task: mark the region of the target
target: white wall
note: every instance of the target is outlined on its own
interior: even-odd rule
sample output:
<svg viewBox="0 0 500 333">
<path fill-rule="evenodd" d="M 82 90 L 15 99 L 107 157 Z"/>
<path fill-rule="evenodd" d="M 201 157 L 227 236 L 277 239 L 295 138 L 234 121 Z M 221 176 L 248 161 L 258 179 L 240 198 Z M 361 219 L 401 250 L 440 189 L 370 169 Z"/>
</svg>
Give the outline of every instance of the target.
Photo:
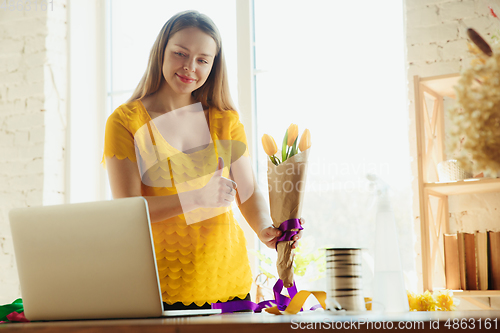
<svg viewBox="0 0 500 333">
<path fill-rule="evenodd" d="M 0 10 L 0 216 L 0 304 L 9 303 L 21 296 L 19 286 L 8 217 L 8 213 L 12 208 L 65 203 L 65 145 L 67 78 L 66 0 L 56 0 L 44 11 L 33 7 L 29 10 Z"/>
</svg>

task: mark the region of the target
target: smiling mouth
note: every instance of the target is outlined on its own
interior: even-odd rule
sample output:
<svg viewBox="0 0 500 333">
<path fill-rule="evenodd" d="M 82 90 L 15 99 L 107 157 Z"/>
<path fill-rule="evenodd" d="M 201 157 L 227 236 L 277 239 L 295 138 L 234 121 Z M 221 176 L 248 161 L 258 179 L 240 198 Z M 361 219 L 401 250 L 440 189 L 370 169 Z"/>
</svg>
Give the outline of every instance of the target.
<svg viewBox="0 0 500 333">
<path fill-rule="evenodd" d="M 188 79 L 184 77 L 183 77 L 176 73 L 177 77 L 179 77 L 179 78 L 182 82 L 189 83 L 197 81 L 194 79 Z"/>
</svg>

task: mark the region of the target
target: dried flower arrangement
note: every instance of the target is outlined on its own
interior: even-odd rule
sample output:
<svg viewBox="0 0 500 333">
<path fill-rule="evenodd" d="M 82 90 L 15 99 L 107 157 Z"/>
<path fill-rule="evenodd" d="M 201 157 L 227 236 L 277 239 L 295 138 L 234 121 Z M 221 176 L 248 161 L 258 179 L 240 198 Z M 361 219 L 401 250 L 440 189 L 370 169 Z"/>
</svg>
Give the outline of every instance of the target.
<svg viewBox="0 0 500 333">
<path fill-rule="evenodd" d="M 468 29 L 468 35 L 473 43 L 469 43 L 469 51 L 473 57 L 470 67 L 463 71 L 456 87 L 455 86 L 457 106 L 448 111 L 450 120 L 452 124 L 448 144 L 448 151 L 461 150 L 456 158 L 462 168 L 471 170 L 470 159 L 474 164 L 473 168 L 476 172 L 487 171 L 494 177 L 500 172 L 500 44 L 493 44 L 491 48 L 473 29 Z"/>
</svg>

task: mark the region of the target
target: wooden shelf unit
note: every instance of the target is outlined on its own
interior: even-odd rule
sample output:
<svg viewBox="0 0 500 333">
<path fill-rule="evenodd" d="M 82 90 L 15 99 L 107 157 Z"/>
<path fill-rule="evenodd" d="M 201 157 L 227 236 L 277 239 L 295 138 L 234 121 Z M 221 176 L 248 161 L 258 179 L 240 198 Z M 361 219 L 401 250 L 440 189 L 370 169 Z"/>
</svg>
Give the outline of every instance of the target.
<svg viewBox="0 0 500 333">
<path fill-rule="evenodd" d="M 443 234 L 449 233 L 449 219 L 448 196 L 465 194 L 495 192 L 500 192 L 500 179 L 482 178 L 469 179 L 451 182 L 438 182 L 437 165 L 447 158 L 444 151 L 445 143 L 445 132 L 444 123 L 445 119 L 444 100 L 445 96 L 454 100 L 455 94 L 454 87 L 460 78 L 460 74 L 446 75 L 422 78 L 414 75 L 416 129 L 418 165 L 418 180 L 420 211 L 421 252 L 422 258 L 423 290 L 433 291 L 433 274 L 437 269 L 444 279 L 444 265 Z M 500 297 L 500 291 L 495 290 L 479 291 L 461 291 L 453 291 L 457 297 Z M 430 197 L 437 198 L 437 209 L 435 218 Z M 432 101 L 432 109 L 428 107 L 427 101 Z"/>
</svg>

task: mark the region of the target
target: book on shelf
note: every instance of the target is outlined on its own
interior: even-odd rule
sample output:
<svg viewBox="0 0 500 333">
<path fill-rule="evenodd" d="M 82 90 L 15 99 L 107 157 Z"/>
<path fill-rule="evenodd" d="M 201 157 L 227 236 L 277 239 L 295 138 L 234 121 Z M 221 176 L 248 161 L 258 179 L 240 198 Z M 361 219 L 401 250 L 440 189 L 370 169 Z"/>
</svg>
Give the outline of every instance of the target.
<svg viewBox="0 0 500 333">
<path fill-rule="evenodd" d="M 465 260 L 466 280 L 467 290 L 478 290 L 477 280 L 476 265 L 476 256 L 475 241 L 475 237 L 473 233 L 464 233 L 465 256 Z"/>
<path fill-rule="evenodd" d="M 457 232 L 457 238 L 458 256 L 460 283 L 460 289 L 464 290 L 468 290 L 466 288 L 466 284 L 465 263 L 465 252 L 464 237 L 463 233 Z"/>
<path fill-rule="evenodd" d="M 475 238 L 473 233 L 457 232 L 457 238 L 459 257 L 459 262 L 460 276 L 461 286 L 462 290 L 477 290 L 476 258 L 475 242 Z"/>
<path fill-rule="evenodd" d="M 488 233 L 489 245 L 489 249 L 488 253 L 489 259 L 489 285 L 491 290 L 500 290 L 500 232 L 489 231 Z"/>
<path fill-rule="evenodd" d="M 445 276 L 446 278 L 446 288 L 452 290 L 456 290 L 461 289 L 460 273 L 459 262 L 459 256 L 457 234 L 445 234 L 444 237 Z"/>
<path fill-rule="evenodd" d="M 475 239 L 476 275 L 477 275 L 477 290 L 488 290 L 488 234 L 485 232 L 481 232 L 477 231 L 474 235 Z"/>
</svg>

